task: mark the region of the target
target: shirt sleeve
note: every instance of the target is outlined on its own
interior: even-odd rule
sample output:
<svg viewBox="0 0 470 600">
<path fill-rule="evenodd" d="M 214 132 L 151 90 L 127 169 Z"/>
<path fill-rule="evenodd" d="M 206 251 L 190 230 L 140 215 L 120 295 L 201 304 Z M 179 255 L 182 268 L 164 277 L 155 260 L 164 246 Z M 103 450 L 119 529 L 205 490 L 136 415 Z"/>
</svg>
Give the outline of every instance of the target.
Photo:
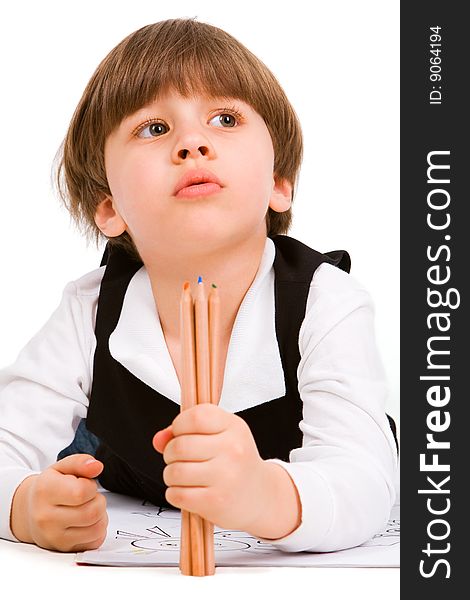
<svg viewBox="0 0 470 600">
<path fill-rule="evenodd" d="M 284 551 L 302 551 L 323 552 L 340 550 L 362 544 L 385 527 L 395 500 L 395 484 L 398 464 L 396 446 L 386 415 L 385 406 L 388 390 L 385 374 L 376 344 L 374 328 L 374 307 L 370 296 L 355 279 L 327 263 L 312 281 L 305 318 L 299 333 L 299 347 L 301 358 L 298 369 L 298 386 L 303 405 L 303 418 L 299 425 L 304 435 L 302 447 L 291 450 L 288 462 L 270 458 L 286 469 L 297 488 L 302 506 L 301 523 L 296 530 L 284 538 L 265 541 Z"/>
<path fill-rule="evenodd" d="M 17 541 L 10 528 L 11 503 L 16 489 L 26 477 L 40 472 L 57 461 L 57 454 L 72 441 L 81 418 L 86 416 L 91 383 L 94 348 L 94 323 L 97 295 L 93 293 L 78 295 L 76 282 L 70 282 L 64 289 L 60 304 L 46 323 L 21 351 L 14 363 L 0 372 L 0 538 Z"/>
</svg>

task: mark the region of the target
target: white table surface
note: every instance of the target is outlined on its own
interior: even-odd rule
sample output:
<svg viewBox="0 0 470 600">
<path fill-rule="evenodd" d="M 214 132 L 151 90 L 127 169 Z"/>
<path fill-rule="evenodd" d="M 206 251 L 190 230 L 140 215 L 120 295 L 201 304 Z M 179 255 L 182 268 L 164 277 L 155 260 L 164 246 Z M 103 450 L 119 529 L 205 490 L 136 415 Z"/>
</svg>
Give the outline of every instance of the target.
<svg viewBox="0 0 470 600">
<path fill-rule="evenodd" d="M 175 600 L 203 600 L 257 599 L 261 592 L 263 600 L 279 599 L 288 600 L 306 599 L 333 600 L 346 598 L 350 600 L 386 600 L 399 598 L 399 568 L 308 568 L 274 567 L 260 568 L 216 567 L 216 575 L 204 578 L 183 576 L 177 567 L 114 567 L 78 566 L 75 562 L 75 554 L 53 552 L 31 545 L 0 540 L 0 597 L 18 600 L 37 598 L 46 598 L 50 600 L 94 600 L 103 594 L 109 600 L 152 598 L 156 600 L 162 598 L 160 594 L 169 592 Z"/>
</svg>

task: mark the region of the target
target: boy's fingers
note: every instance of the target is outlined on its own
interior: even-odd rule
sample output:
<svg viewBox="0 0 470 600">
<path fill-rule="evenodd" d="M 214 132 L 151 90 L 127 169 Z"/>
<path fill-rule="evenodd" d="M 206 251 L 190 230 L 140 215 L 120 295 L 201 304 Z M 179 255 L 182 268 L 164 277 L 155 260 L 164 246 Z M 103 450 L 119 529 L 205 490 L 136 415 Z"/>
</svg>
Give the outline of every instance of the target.
<svg viewBox="0 0 470 600">
<path fill-rule="evenodd" d="M 92 499 L 79 506 L 74 506 L 60 505 L 55 507 L 55 517 L 57 521 L 66 525 L 66 529 L 75 528 L 84 528 L 92 526 L 103 519 L 107 518 L 106 501 L 104 494 L 96 493 Z"/>
<path fill-rule="evenodd" d="M 176 436 L 187 434 L 215 434 L 223 431 L 230 425 L 230 419 L 233 419 L 233 415 L 228 413 L 217 405 L 209 403 L 202 403 L 182 411 L 177 415 L 172 424 L 173 435 Z"/>
<path fill-rule="evenodd" d="M 104 466 L 102 462 L 95 460 L 91 455 L 85 454 L 74 454 L 64 458 L 52 465 L 51 468 L 60 473 L 66 475 L 74 475 L 78 477 L 94 478 L 102 471 Z"/>
<path fill-rule="evenodd" d="M 94 524 L 87 527 L 70 527 L 65 530 L 64 534 L 64 538 L 72 548 L 69 551 L 75 552 L 88 549 L 94 549 L 99 547 L 104 541 L 106 537 L 106 533 L 109 520 L 107 515 L 105 514 Z"/>
<path fill-rule="evenodd" d="M 76 507 L 81 506 L 86 503 L 95 498 L 98 493 L 98 486 L 94 480 L 84 477 L 78 477 L 71 475 L 62 475 L 51 469 L 51 476 L 44 481 L 37 491 L 40 498 L 44 499 L 50 504 L 57 506 Z"/>
<path fill-rule="evenodd" d="M 97 485 L 94 479 L 102 472 L 104 465 L 99 461 L 95 461 L 92 456 L 84 454 L 77 454 L 66 457 L 54 464 L 48 469 L 50 476 L 45 479 L 38 482 L 38 492 L 41 497 L 46 497 L 47 501 L 57 506 L 79 506 L 93 499 L 97 493 Z M 51 479 L 57 478 L 54 484 Z"/>
<path fill-rule="evenodd" d="M 163 453 L 164 461 L 168 464 L 175 462 L 185 461 L 196 462 L 207 461 L 217 457 L 220 449 L 220 444 L 222 441 L 222 434 L 205 435 L 205 434 L 190 434 L 183 436 L 179 436 L 170 441 L 166 446 Z"/>
<path fill-rule="evenodd" d="M 163 453 L 165 448 L 167 444 L 173 437 L 172 427 L 171 425 L 164 429 L 159 431 L 154 435 L 153 440 L 153 446 L 158 452 Z"/>
</svg>

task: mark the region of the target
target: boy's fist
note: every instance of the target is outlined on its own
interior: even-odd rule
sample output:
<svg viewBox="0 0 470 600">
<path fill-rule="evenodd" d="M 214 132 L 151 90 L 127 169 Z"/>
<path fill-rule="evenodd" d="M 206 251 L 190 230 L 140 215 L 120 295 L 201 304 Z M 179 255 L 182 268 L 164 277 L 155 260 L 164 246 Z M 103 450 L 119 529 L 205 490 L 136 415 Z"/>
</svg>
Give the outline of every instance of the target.
<svg viewBox="0 0 470 600">
<path fill-rule="evenodd" d="M 93 479 L 101 473 L 104 464 L 87 454 L 74 454 L 55 463 L 38 475 L 28 476 L 16 490 L 12 505 L 11 528 L 14 535 L 21 541 L 33 543 L 44 548 L 64 552 L 76 552 L 98 548 L 105 540 L 108 521 L 105 496 L 97 492 L 97 484 Z"/>
<path fill-rule="evenodd" d="M 203 402 L 179 413 L 170 426 L 157 432 L 153 439 L 154 448 L 161 453 L 167 465 L 163 472 L 163 479 L 167 486 L 166 499 L 174 506 L 198 514 L 205 519 L 221 527 L 247 531 L 265 509 L 266 495 L 273 488 L 267 483 L 272 469 L 260 456 L 250 428 L 242 418 L 227 411 L 216 405 Z"/>
</svg>

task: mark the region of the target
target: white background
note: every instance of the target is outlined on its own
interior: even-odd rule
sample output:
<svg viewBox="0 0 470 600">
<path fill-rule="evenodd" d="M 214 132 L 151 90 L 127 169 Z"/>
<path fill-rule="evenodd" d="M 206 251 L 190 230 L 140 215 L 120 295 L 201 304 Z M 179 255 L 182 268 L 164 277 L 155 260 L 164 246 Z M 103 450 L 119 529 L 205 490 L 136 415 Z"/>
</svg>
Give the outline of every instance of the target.
<svg viewBox="0 0 470 600">
<path fill-rule="evenodd" d="M 375 301 L 377 338 L 390 384 L 389 413 L 399 418 L 399 1 L 263 2 L 239 1 L 227 4 L 210 0 L 184 1 L 164 4 L 155 0 L 58 2 L 33 0 L 0 5 L 0 55 L 3 92 L 0 97 L 2 186 L 1 193 L 2 234 L 0 238 L 2 288 L 0 318 L 2 336 L 0 367 L 14 361 L 18 352 L 46 320 L 59 302 L 64 284 L 99 266 L 101 251 L 87 244 L 69 222 L 69 217 L 51 188 L 51 164 L 87 81 L 102 58 L 127 34 L 148 23 L 181 16 L 194 17 L 227 30 L 261 58 L 279 79 L 299 117 L 304 132 L 305 154 L 293 210 L 294 224 L 289 234 L 320 251 L 347 249 L 352 257 L 352 274 L 366 286 Z"/>
<path fill-rule="evenodd" d="M 243 0 L 227 3 L 210 0 L 167 2 L 139 0 L 88 1 L 20 1 L 0 3 L 0 63 L 2 76 L 0 102 L 1 225 L 0 368 L 13 361 L 21 348 L 45 322 L 59 302 L 66 283 L 99 266 L 102 248 L 87 247 L 84 239 L 75 231 L 66 212 L 51 189 L 51 165 L 83 89 L 99 62 L 123 37 L 142 26 L 165 18 L 190 17 L 216 25 L 235 36 L 269 66 L 282 85 L 299 117 L 303 129 L 305 148 L 304 161 L 293 209 L 294 224 L 289 234 L 320 251 L 347 249 L 352 257 L 352 274 L 366 286 L 375 301 L 377 340 L 391 387 L 387 411 L 398 420 L 399 416 L 399 2 L 389 0 L 256 2 Z M 361 577 L 359 573 L 339 578 L 320 579 L 334 595 L 331 581 L 351 595 L 349 584 Z M 381 598 L 397 596 L 389 578 L 386 590 L 380 590 Z M 370 593 L 378 594 L 376 574 Z M 361 597 L 371 597 L 363 588 Z"/>
</svg>

